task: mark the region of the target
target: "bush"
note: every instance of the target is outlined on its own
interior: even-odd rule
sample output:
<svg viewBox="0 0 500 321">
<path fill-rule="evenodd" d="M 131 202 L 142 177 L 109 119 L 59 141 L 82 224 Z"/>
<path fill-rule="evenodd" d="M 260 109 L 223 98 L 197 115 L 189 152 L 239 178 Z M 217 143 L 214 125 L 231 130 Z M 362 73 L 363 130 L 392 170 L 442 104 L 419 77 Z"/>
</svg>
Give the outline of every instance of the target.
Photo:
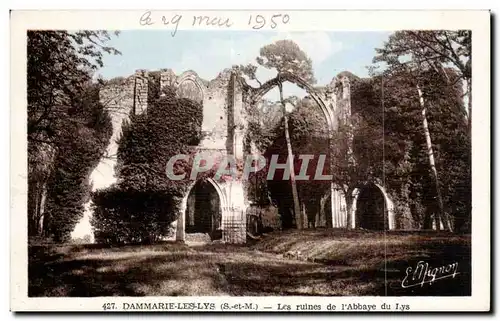
<svg viewBox="0 0 500 321">
<path fill-rule="evenodd" d="M 173 181 L 166 176 L 166 164 L 171 157 L 178 154 L 189 154 L 193 152 L 193 145 L 197 145 L 201 136 L 202 108 L 200 104 L 187 99 L 177 98 L 173 90 L 167 89 L 165 95 L 152 100 L 145 114 L 132 116 L 130 123 L 124 125 L 118 149 L 117 184 L 107 189 L 96 191 L 93 195 L 93 206 L 94 214 L 92 220 L 96 242 L 101 243 L 155 243 L 171 233 L 170 226 L 178 217 L 180 202 L 190 184 L 189 180 Z M 188 172 L 190 163 L 186 163 L 176 170 Z"/>
<path fill-rule="evenodd" d="M 154 191 L 146 191 L 124 190 L 114 185 L 113 187 L 95 192 L 94 197 L 92 224 L 95 231 L 95 238 L 97 243 L 153 243 L 159 241 L 170 233 L 170 225 L 176 218 L 177 208 L 175 208 L 177 204 L 171 195 L 165 193 Z"/>
</svg>

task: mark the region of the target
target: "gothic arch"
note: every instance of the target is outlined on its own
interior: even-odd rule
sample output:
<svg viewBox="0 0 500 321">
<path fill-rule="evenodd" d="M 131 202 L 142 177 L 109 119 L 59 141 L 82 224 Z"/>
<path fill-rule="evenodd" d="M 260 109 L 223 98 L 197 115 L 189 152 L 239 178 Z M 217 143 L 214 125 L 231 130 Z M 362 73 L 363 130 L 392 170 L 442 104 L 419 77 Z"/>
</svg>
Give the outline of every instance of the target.
<svg viewBox="0 0 500 321">
<path fill-rule="evenodd" d="M 186 234 L 189 234 L 186 220 L 187 218 L 188 204 L 188 200 L 195 187 L 199 184 L 201 180 L 197 180 L 191 184 L 186 191 L 181 203 L 180 210 L 180 214 L 176 222 L 176 240 L 181 241 L 185 241 L 186 237 Z M 219 217 L 221 221 L 219 223 L 221 228 L 223 228 L 224 222 L 224 218 L 227 217 L 229 208 L 226 194 L 221 186 L 214 179 L 208 178 L 203 181 L 209 184 L 215 191 L 217 195 L 218 199 L 218 205 L 220 209 L 220 215 Z"/>
<path fill-rule="evenodd" d="M 222 215 L 226 214 L 226 212 L 229 207 L 228 208 L 227 198 L 221 187 L 216 181 L 211 178 L 206 178 L 205 180 L 213 186 L 217 193 L 220 200 L 220 203 Z M 187 202 L 187 197 L 188 199 L 189 195 L 194 187 L 198 182 L 199 181 L 196 181 L 190 185 L 184 197 L 183 203 Z"/>
<path fill-rule="evenodd" d="M 351 227 L 356 228 L 360 226 L 360 222 L 359 222 L 356 214 L 357 212 L 357 205 L 359 197 L 363 189 L 370 185 L 374 186 L 379 190 L 382 195 L 384 202 L 384 211 L 383 215 L 387 217 L 387 229 L 391 230 L 395 229 L 395 218 L 394 203 L 393 203 L 384 187 L 377 183 L 372 182 L 372 183 L 361 186 L 355 189 L 352 194 L 353 197 L 350 215 L 351 215 Z"/>
<path fill-rule="evenodd" d="M 207 233 L 212 240 L 221 238 L 219 230 L 224 227 L 224 219 L 228 214 L 227 198 L 226 194 L 219 184 L 211 178 L 197 180 L 192 183 L 186 191 L 181 203 L 180 210 L 180 214 L 176 222 L 176 240 L 181 241 L 186 241 L 186 236 L 192 233 Z M 208 216 L 204 206 L 209 205 L 207 201 L 217 206 L 207 210 Z M 189 201 L 190 198 L 194 198 L 194 203 Z M 203 204 L 201 209 L 197 204 Z M 212 210 L 217 209 L 218 214 Z M 198 186 L 201 190 L 194 189 Z M 211 197 L 209 193 L 214 193 Z M 217 197 L 217 199 L 212 199 L 212 197 Z M 208 192 L 211 188 L 212 192 Z M 208 190 L 206 188 L 210 186 Z M 200 201 L 203 203 L 198 203 Z"/>
<path fill-rule="evenodd" d="M 332 109 L 312 86 L 309 85 L 305 80 L 300 77 L 290 73 L 283 73 L 279 76 L 281 77 L 281 81 L 285 82 L 286 81 L 292 83 L 305 90 L 311 97 L 319 107 L 323 113 L 326 119 L 328 127 L 330 132 L 333 132 L 334 128 L 334 114 Z M 274 78 L 264 83 L 260 88 L 259 88 L 254 92 L 250 98 L 250 103 L 255 103 L 259 101 L 264 95 L 274 88 L 278 86 L 278 78 Z"/>
<path fill-rule="evenodd" d="M 189 70 L 184 72 L 179 76 L 178 76 L 174 84 L 175 88 L 178 89 L 183 83 L 188 82 L 192 82 L 199 91 L 201 95 L 202 102 L 206 94 L 206 88 L 200 79 L 196 72 L 192 71 L 193 70 Z"/>
</svg>

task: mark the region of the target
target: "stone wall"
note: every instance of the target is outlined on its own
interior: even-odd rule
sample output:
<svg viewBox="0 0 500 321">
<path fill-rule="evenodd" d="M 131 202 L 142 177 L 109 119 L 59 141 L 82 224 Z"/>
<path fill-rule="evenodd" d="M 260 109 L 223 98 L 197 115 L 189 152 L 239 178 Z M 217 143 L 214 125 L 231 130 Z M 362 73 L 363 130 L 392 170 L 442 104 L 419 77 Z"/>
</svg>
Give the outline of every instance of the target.
<svg viewBox="0 0 500 321">
<path fill-rule="evenodd" d="M 248 127 L 247 111 L 248 107 L 248 92 L 243 90 L 241 82 L 235 80 L 232 68 L 220 72 L 217 77 L 209 81 L 203 80 L 193 71 L 187 71 L 177 75 L 170 69 L 162 69 L 160 73 L 160 90 L 167 86 L 178 88 L 178 95 L 199 101 L 203 104 L 202 140 L 197 148 L 201 152 L 208 153 L 219 160 L 228 154 L 233 155 L 242 160 L 245 151 L 244 140 Z M 117 147 L 116 143 L 120 135 L 123 122 L 128 120 L 131 113 L 140 114 L 148 111 L 148 70 L 137 70 L 133 75 L 127 78 L 111 80 L 101 91 L 99 99 L 110 113 L 113 125 L 113 133 L 107 151 L 107 155 L 116 155 Z M 348 123 L 351 116 L 351 95 L 349 79 L 345 77 L 335 78 L 325 87 L 312 88 L 296 79 L 290 81 L 298 81 L 300 86 L 306 86 L 312 98 L 322 106 L 319 106 L 327 118 L 328 126 L 334 132 L 340 123 Z M 225 223 L 240 219 L 242 224 L 229 228 L 223 236 L 226 241 L 235 242 L 244 242 L 246 231 L 246 215 L 248 206 L 248 200 L 245 194 L 244 184 L 240 181 L 212 181 L 220 199 L 222 215 L 222 227 Z M 329 196 L 331 205 L 331 221 L 323 222 L 326 218 L 317 219 L 323 225 L 340 228 L 347 227 L 347 214 L 345 198 L 339 190 L 334 189 L 332 184 L 332 191 Z M 107 157 L 103 159 L 91 176 L 95 188 L 106 188 L 115 181 L 114 175 L 115 159 Z M 172 227 L 177 229 L 176 239 L 185 240 L 184 221 L 185 213 L 180 214 L 178 221 L 174 222 Z M 404 215 L 395 214 L 396 226 L 405 228 L 410 225 L 407 210 Z M 276 222 L 268 216 L 277 215 L 273 209 L 268 209 L 265 216 L 267 225 L 276 226 Z M 184 201 L 184 212 L 187 206 L 187 194 Z M 324 198 L 322 207 L 328 199 Z M 91 213 L 86 213 L 87 220 Z"/>
</svg>

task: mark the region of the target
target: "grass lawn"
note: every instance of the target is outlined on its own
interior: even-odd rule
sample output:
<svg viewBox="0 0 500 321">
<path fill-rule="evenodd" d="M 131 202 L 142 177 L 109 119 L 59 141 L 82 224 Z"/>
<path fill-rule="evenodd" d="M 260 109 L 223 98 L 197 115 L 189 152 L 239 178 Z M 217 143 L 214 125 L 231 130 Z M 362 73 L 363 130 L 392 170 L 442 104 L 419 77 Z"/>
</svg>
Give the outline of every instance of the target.
<svg viewBox="0 0 500 321">
<path fill-rule="evenodd" d="M 210 244 L 197 246 L 175 243 L 166 243 L 148 246 L 103 247 L 96 245 L 35 246 L 29 248 L 29 296 L 177 296 L 230 295 L 242 296 L 289 295 L 357 296 L 456 295 L 471 295 L 471 266 L 470 237 L 437 232 L 373 232 L 317 229 L 312 230 L 277 232 L 266 235 L 261 240 L 241 245 Z M 407 267 L 414 267 L 421 259 L 430 264 L 430 268 L 458 262 L 459 275 L 411 288 L 402 288 L 401 284 Z"/>
</svg>

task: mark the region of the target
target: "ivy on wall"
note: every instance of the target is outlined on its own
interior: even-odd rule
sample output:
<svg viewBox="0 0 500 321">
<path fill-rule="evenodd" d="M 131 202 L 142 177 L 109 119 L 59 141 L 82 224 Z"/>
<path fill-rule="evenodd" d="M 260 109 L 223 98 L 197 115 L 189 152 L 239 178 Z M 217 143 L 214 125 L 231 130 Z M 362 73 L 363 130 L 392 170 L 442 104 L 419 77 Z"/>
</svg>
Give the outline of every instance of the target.
<svg viewBox="0 0 500 321">
<path fill-rule="evenodd" d="M 174 170 L 175 174 L 188 173 L 186 179 L 177 181 L 169 179 L 166 172 L 167 161 L 176 154 L 194 154 L 194 146 L 198 145 L 201 135 L 201 127 L 203 116 L 201 104 L 185 98 L 178 98 L 172 88 L 163 89 L 163 95 L 153 86 L 149 86 L 151 95 L 147 111 L 139 115 L 132 115 L 130 122 L 124 124 L 118 148 L 117 183 L 108 189 L 97 191 L 93 196 L 95 214 L 92 221 L 98 242 L 138 242 L 145 243 L 154 242 L 169 233 L 168 226 L 177 219 L 180 203 L 190 184 L 189 175 L 192 163 L 178 161 Z M 153 79 L 160 79 L 153 75 Z"/>
</svg>

